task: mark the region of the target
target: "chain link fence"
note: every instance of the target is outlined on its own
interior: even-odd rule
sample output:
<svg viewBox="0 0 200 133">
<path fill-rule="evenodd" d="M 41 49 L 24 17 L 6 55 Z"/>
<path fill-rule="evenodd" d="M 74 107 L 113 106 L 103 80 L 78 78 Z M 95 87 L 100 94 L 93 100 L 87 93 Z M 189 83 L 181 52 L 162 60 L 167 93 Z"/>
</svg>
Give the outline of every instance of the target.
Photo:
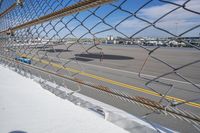
<svg viewBox="0 0 200 133">
<path fill-rule="evenodd" d="M 131 102 L 131 106 L 135 107 L 135 104 L 147 109 L 141 118 L 146 118 L 156 113 L 164 117 L 168 114 L 178 119 L 188 122 L 194 126 L 194 130 L 199 131 L 199 126 L 200 118 L 198 114 L 200 106 L 200 87 L 199 83 L 200 75 L 200 19 L 200 10 L 199 6 L 200 2 L 196 0 L 113 0 L 53 0 L 49 1 L 43 0 L 0 0 L 0 45 L 1 61 L 28 73 L 56 83 L 61 86 L 90 95 L 90 93 L 96 92 L 94 97 L 101 93 L 101 97 L 110 97 L 114 96 L 126 102 Z M 84 89 L 85 86 L 91 89 Z"/>
</svg>

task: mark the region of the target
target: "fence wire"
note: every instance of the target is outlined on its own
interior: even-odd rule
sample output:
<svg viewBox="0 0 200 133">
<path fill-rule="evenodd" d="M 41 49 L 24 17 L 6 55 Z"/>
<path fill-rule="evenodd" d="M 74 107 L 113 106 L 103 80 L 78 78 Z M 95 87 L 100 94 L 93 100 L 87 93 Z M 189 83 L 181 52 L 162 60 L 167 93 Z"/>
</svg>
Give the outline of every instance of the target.
<svg viewBox="0 0 200 133">
<path fill-rule="evenodd" d="M 11 64 L 17 68 L 28 68 L 22 65 L 30 64 L 30 67 L 34 67 L 45 70 L 49 72 L 45 78 L 44 73 L 36 72 L 32 69 L 26 72 L 32 73 L 46 79 L 75 90 L 81 90 L 83 84 L 89 86 L 109 95 L 118 97 L 126 101 L 131 101 L 153 111 L 144 114 L 143 119 L 158 111 L 170 114 L 178 119 L 182 119 L 194 125 L 195 130 L 199 130 L 199 124 L 200 120 L 198 114 L 200 106 L 200 87 L 199 83 L 200 73 L 200 35 L 199 31 L 200 27 L 200 9 L 198 0 L 104 0 L 53 0 L 49 1 L 43 0 L 0 0 L 0 50 L 2 61 L 9 60 L 13 60 Z M 69 80 L 75 81 L 77 86 L 70 87 L 64 80 L 58 81 L 52 74 L 62 75 Z M 129 82 L 145 89 L 145 96 L 137 91 L 142 90 L 124 83 L 129 83 Z M 127 66 L 129 66 L 125 72 L 117 70 L 123 68 L 123 63 L 129 62 Z M 128 76 L 133 76 L 127 81 L 127 71 L 131 71 Z M 110 77 L 109 72 L 114 73 L 115 77 Z M 197 108 L 197 112 L 193 112 L 193 108 Z M 150 95 L 153 97 L 146 96 L 146 94 Z M 175 96 L 178 91 L 177 98 Z M 133 90 L 138 92 L 131 92 Z"/>
</svg>

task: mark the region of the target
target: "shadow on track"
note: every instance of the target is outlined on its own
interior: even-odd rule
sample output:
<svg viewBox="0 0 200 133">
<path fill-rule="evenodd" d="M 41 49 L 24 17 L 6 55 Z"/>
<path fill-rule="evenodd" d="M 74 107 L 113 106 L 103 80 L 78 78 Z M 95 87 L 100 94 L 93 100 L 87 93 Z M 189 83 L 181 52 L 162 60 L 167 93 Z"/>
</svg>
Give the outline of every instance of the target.
<svg viewBox="0 0 200 133">
<path fill-rule="evenodd" d="M 8 132 L 11 133 L 26 133 L 28 132 L 17 130 L 15 131 Z"/>
<path fill-rule="evenodd" d="M 50 53 L 59 52 L 71 52 L 73 50 L 60 49 L 48 49 L 46 50 L 39 50 L 41 51 L 52 52 Z"/>
<path fill-rule="evenodd" d="M 103 57 L 103 59 L 112 60 L 131 60 L 135 58 L 127 56 L 118 55 L 104 54 Z M 89 53 L 87 54 L 75 54 L 76 57 L 81 57 L 79 58 L 83 57 L 85 58 L 100 59 L 101 57 L 102 56 L 98 53 Z"/>
<path fill-rule="evenodd" d="M 93 61 L 93 59 L 84 58 L 78 57 L 74 58 L 70 58 L 70 59 L 80 61 L 86 62 L 91 61 Z"/>
</svg>

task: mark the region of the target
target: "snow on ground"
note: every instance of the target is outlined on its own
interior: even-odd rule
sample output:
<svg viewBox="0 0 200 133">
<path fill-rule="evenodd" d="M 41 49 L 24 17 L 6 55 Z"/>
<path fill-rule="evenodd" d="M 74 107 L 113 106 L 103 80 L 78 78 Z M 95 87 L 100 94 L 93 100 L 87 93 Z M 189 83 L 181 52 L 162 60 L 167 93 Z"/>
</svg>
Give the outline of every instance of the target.
<svg viewBox="0 0 200 133">
<path fill-rule="evenodd" d="M 30 79 L 24 77 L 12 71 L 7 68 L 0 66 L 0 133 L 69 133 L 104 133 L 125 133 L 126 131 L 103 119 L 94 113 L 77 106 L 70 102 L 66 100 L 64 100 L 45 90 L 38 84 Z"/>
</svg>

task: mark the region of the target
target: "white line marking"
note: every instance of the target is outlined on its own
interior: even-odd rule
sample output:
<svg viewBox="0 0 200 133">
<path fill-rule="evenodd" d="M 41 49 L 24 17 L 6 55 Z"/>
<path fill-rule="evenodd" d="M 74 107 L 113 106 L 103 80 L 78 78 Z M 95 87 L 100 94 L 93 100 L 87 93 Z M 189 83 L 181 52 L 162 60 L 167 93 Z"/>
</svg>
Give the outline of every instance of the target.
<svg viewBox="0 0 200 133">
<path fill-rule="evenodd" d="M 78 62 L 81 64 L 89 66 L 94 66 L 95 67 L 107 69 L 117 71 L 131 74 L 138 75 L 138 73 L 137 72 L 133 72 L 124 70 L 117 69 L 108 67 L 97 65 L 86 63 Z M 182 81 L 173 79 L 165 78 L 159 78 L 163 80 L 171 81 L 184 84 L 191 84 L 188 82 Z M 156 76 L 145 74 L 140 74 L 145 77 L 155 78 Z M 56 60 L 58 59 L 56 57 L 48 56 L 49 57 L 53 59 L 57 59 Z M 66 61 L 70 61 L 62 58 L 58 58 L 61 60 Z M 200 84 L 196 84 L 194 85 L 200 86 Z"/>
<path fill-rule="evenodd" d="M 80 64 L 88 65 L 89 67 L 89 65 L 97 67 L 102 68 L 113 70 L 117 71 L 131 74 L 138 75 L 138 73 L 136 72 L 134 72 L 123 70 L 113 68 L 102 66 L 98 66 L 93 64 L 81 63 Z M 189 84 L 191 83 L 183 81 L 172 79 L 165 78 L 161 78 L 159 79 L 166 80 L 176 82 L 185 84 Z M 141 75 L 146 77 L 155 78 L 156 76 L 145 74 L 141 74 Z M 200 84 L 196 84 L 194 85 L 200 86 Z"/>
</svg>

